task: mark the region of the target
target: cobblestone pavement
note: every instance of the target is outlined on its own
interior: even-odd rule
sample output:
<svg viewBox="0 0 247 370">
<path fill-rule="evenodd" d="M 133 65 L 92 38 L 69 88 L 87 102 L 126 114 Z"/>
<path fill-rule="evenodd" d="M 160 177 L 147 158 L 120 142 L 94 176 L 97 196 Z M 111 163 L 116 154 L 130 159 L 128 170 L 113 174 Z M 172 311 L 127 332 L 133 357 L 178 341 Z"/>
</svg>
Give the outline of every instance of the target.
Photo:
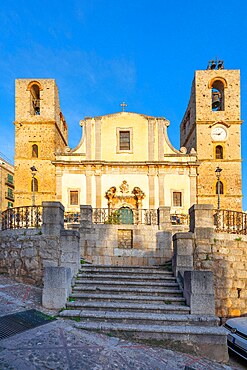
<svg viewBox="0 0 247 370">
<path fill-rule="evenodd" d="M 79 330 L 73 327 L 73 322 L 60 319 L 45 325 L 24 332 L 0 341 L 0 370 L 41 370 L 45 369 L 78 370 L 89 369 L 100 370 L 108 369 L 121 370 L 156 370 L 160 369 L 169 370 L 185 369 L 186 365 L 188 369 L 205 370 L 233 370 L 246 369 L 245 364 L 231 361 L 226 365 L 219 364 L 209 360 L 161 348 L 131 342 L 110 336 Z M 19 283 L 5 276 L 0 276 L 0 316 L 31 308 L 35 308 L 49 314 L 56 315 L 58 312 L 45 310 L 41 306 L 41 288 Z"/>
</svg>

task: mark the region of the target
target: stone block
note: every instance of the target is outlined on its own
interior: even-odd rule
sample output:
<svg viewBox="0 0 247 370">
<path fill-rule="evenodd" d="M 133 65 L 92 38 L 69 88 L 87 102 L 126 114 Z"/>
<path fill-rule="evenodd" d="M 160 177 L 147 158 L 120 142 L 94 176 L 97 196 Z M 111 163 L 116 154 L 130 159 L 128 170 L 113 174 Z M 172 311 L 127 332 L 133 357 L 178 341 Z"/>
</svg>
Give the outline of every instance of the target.
<svg viewBox="0 0 247 370">
<path fill-rule="evenodd" d="M 214 209 L 213 205 L 209 204 L 195 204 L 189 209 L 190 221 L 190 232 L 194 232 L 196 228 L 214 228 L 213 209 Z"/>
<path fill-rule="evenodd" d="M 196 314 L 215 315 L 215 302 L 214 297 L 213 274 L 211 271 L 184 271 L 184 296 L 186 300 L 186 303 L 190 306 L 191 310 L 191 314 Z"/>
<path fill-rule="evenodd" d="M 46 235 L 60 235 L 60 231 L 64 228 L 64 209 L 63 205 L 59 202 L 42 202 L 43 212 L 43 216 L 42 233 Z"/>
<path fill-rule="evenodd" d="M 42 303 L 44 307 L 52 309 L 58 309 L 64 307 L 68 296 L 70 292 L 71 282 L 72 277 L 70 268 L 57 266 L 56 267 L 48 266 L 50 267 L 45 267 L 44 272 L 44 286 L 42 294 Z"/>
</svg>

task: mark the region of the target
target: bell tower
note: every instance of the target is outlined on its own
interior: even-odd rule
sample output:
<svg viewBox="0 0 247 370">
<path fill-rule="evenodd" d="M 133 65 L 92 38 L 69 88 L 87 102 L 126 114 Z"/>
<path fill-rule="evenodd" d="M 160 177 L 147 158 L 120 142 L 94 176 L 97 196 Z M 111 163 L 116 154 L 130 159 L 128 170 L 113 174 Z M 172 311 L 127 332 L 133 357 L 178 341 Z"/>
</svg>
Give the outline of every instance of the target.
<svg viewBox="0 0 247 370">
<path fill-rule="evenodd" d="M 197 186 L 197 199 L 198 203 L 206 203 L 213 204 L 217 209 L 218 203 L 218 192 L 220 192 L 220 208 L 242 211 L 242 185 L 241 164 L 242 160 L 241 155 L 241 126 L 242 122 L 240 116 L 240 70 L 224 70 L 224 65 L 222 61 L 210 61 L 207 70 L 202 70 L 196 71 L 192 85 L 190 100 L 186 111 L 180 126 L 180 144 L 185 147 L 190 151 L 192 147 L 196 150 L 200 164 L 198 169 Z M 219 183 L 216 176 L 220 176 Z M 216 170 L 217 168 L 223 171 Z"/>
<path fill-rule="evenodd" d="M 60 109 L 58 90 L 54 79 L 39 79 L 35 80 L 27 79 L 16 79 L 15 106 L 15 205 L 18 206 L 30 205 L 34 203 L 38 206 L 43 201 L 49 201 L 56 200 L 56 188 L 55 169 L 53 162 L 58 151 L 63 151 L 67 144 L 68 138 L 67 125 Z"/>
</svg>

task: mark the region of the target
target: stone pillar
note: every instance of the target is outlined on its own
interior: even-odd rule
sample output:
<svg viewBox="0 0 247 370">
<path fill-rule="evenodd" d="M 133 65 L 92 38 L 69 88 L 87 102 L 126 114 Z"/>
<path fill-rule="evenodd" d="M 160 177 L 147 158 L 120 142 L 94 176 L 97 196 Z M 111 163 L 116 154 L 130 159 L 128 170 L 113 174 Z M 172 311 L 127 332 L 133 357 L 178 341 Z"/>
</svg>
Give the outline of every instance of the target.
<svg viewBox="0 0 247 370">
<path fill-rule="evenodd" d="M 60 266 L 67 267 L 71 268 L 71 273 L 73 277 L 77 274 L 80 267 L 80 247 L 79 243 L 80 239 L 80 235 L 78 231 L 74 230 L 62 230 L 60 236 Z"/>
<path fill-rule="evenodd" d="M 190 204 L 192 205 L 197 203 L 197 194 L 196 186 L 197 176 L 196 169 L 191 167 L 189 176 L 190 182 Z"/>
<path fill-rule="evenodd" d="M 95 174 L 95 178 L 96 192 L 96 208 L 101 208 L 101 171 L 99 170 L 97 170 Z"/>
<path fill-rule="evenodd" d="M 89 205 L 93 204 L 92 203 L 92 172 L 90 172 L 86 171 L 86 203 Z"/>
<path fill-rule="evenodd" d="M 158 132 L 158 160 L 160 161 L 164 161 L 164 119 L 157 118 Z"/>
<path fill-rule="evenodd" d="M 149 209 L 154 209 L 155 205 L 155 174 L 155 170 L 152 166 L 151 168 L 150 166 L 148 175 L 149 191 Z"/>
<path fill-rule="evenodd" d="M 164 183 L 165 175 L 161 173 L 160 172 L 159 170 L 158 178 L 159 194 L 159 207 L 164 207 L 165 202 L 164 197 Z"/>
<path fill-rule="evenodd" d="M 195 233 L 195 237 L 199 239 L 209 239 L 213 236 L 214 230 L 213 205 L 209 204 L 195 204 L 189 209 L 190 221 L 190 232 L 194 232 Z"/>
<path fill-rule="evenodd" d="M 184 233 L 180 232 L 182 233 L 176 233 L 173 237 L 173 256 L 172 261 L 173 271 L 176 277 L 177 276 L 178 276 L 179 271 L 182 276 L 184 275 L 184 271 L 189 270 L 193 270 L 193 234 L 190 232 Z"/>
<path fill-rule="evenodd" d="M 154 141 L 155 143 L 154 137 L 155 139 L 154 131 L 154 127 L 155 123 L 154 119 L 149 119 L 148 122 L 148 160 L 150 161 L 154 161 Z"/>
<path fill-rule="evenodd" d="M 211 271 L 184 271 L 184 296 L 186 300 L 186 303 L 190 306 L 191 314 L 206 315 L 215 315 L 215 301 L 214 297 L 213 274 Z"/>
<path fill-rule="evenodd" d="M 60 237 L 60 232 L 64 227 L 64 209 L 63 205 L 59 202 L 42 202 L 43 212 L 43 214 L 42 233 L 48 235 L 59 235 Z"/>
<path fill-rule="evenodd" d="M 101 119 L 97 118 L 95 120 L 95 160 L 101 160 Z"/>
<path fill-rule="evenodd" d="M 57 167 L 56 170 L 56 199 L 61 202 L 62 200 L 62 172 L 60 167 Z"/>
<path fill-rule="evenodd" d="M 91 117 L 85 117 L 84 121 L 85 123 L 84 130 L 85 128 L 86 140 L 86 160 L 91 160 L 92 158 L 92 144 L 91 140 L 92 130 L 92 121 Z"/>
<path fill-rule="evenodd" d="M 81 218 L 80 223 L 80 228 L 92 229 L 92 206 L 86 205 L 81 205 L 80 208 L 80 214 Z"/>
<path fill-rule="evenodd" d="M 71 290 L 71 281 L 72 277 L 70 268 L 53 266 L 48 266 L 44 268 L 44 286 L 42 294 L 42 304 L 45 308 L 54 309 L 59 309 L 64 307 Z"/>
<path fill-rule="evenodd" d="M 169 230 L 170 232 L 172 226 L 170 216 L 170 207 L 166 206 L 162 206 L 164 207 L 160 207 L 159 206 L 158 211 L 159 229 L 165 230 Z"/>
</svg>

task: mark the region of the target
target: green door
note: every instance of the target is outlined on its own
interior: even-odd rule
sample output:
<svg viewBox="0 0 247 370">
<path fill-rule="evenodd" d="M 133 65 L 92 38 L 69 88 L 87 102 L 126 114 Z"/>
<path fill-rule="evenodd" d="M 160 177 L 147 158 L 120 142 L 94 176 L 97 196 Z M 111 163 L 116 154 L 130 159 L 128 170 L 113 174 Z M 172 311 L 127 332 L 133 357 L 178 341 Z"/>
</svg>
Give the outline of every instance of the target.
<svg viewBox="0 0 247 370">
<path fill-rule="evenodd" d="M 126 207 L 123 207 L 119 209 L 120 223 L 123 224 L 133 224 L 133 212 L 130 208 Z"/>
</svg>

